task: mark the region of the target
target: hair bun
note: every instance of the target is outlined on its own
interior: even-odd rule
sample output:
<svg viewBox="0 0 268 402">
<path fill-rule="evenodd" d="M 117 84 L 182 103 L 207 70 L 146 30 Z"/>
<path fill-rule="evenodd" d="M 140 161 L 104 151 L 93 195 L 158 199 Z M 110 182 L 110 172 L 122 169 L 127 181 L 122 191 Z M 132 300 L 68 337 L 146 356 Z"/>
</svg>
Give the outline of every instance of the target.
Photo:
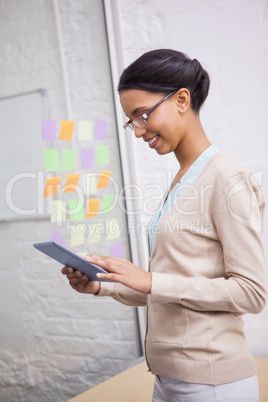
<svg viewBox="0 0 268 402">
<path fill-rule="evenodd" d="M 200 108 L 204 102 L 208 93 L 210 81 L 207 73 L 196 59 L 192 60 L 185 54 L 176 50 L 166 49 L 159 49 L 145 53 L 136 60 L 125 69 L 122 74 L 118 86 L 118 91 L 129 89 L 139 89 L 151 92 L 163 93 L 167 95 L 173 91 L 177 91 L 182 88 L 187 88 L 191 96 L 191 106 L 194 111 L 199 112 Z"/>
<path fill-rule="evenodd" d="M 192 107 L 194 110 L 198 108 L 199 110 L 207 97 L 209 89 L 210 83 L 210 79 L 208 74 L 201 65 L 199 61 L 193 58 L 192 62 L 193 74 L 194 78 L 192 81 L 194 84 L 191 89 Z"/>
</svg>

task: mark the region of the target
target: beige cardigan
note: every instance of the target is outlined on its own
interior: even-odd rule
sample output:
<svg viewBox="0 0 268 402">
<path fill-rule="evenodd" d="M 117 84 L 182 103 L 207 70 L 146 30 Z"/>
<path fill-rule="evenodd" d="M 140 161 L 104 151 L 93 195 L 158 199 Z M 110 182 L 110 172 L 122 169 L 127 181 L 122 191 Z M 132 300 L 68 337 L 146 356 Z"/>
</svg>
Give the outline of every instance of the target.
<svg viewBox="0 0 268 402">
<path fill-rule="evenodd" d="M 152 283 L 151 294 L 147 296 L 116 283 L 102 283 L 99 296 L 110 296 L 122 303 L 133 306 L 147 305 L 147 330 L 145 344 L 147 362 L 150 372 L 188 382 L 212 384 L 219 384 L 235 381 L 256 374 L 255 364 L 245 338 L 241 316 L 245 313 L 259 313 L 265 305 L 266 289 L 264 250 L 261 239 L 264 205 L 261 189 L 253 176 L 248 173 L 231 157 L 219 151 L 208 163 L 194 185 L 190 186 L 184 194 L 161 219 L 159 229 L 156 235 L 148 267 L 152 273 Z"/>
</svg>

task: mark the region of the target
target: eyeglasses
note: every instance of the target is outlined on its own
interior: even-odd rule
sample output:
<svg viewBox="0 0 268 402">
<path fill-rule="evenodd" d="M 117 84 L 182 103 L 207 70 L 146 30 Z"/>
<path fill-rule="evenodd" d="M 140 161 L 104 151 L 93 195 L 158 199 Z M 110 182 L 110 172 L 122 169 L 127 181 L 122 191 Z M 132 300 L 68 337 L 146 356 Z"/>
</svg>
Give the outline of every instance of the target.
<svg viewBox="0 0 268 402">
<path fill-rule="evenodd" d="M 135 131 L 135 127 L 141 128 L 142 127 L 147 123 L 148 116 L 159 106 L 166 100 L 171 96 L 177 92 L 178 91 L 173 91 L 173 92 L 169 94 L 162 99 L 148 111 L 135 119 L 134 120 L 130 119 L 123 127 L 130 132 L 134 133 L 133 132 Z"/>
</svg>

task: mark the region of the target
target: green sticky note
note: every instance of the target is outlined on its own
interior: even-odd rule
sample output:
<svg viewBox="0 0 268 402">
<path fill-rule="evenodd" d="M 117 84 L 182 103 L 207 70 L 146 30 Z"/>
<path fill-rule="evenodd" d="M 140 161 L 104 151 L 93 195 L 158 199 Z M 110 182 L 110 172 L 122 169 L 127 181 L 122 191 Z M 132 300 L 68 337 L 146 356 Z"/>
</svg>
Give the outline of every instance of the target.
<svg viewBox="0 0 268 402">
<path fill-rule="evenodd" d="M 44 150 L 45 168 L 46 171 L 58 171 L 59 169 L 59 165 L 58 150 L 54 149 L 50 149 L 52 150 Z"/>
<path fill-rule="evenodd" d="M 69 213 L 70 219 L 74 220 L 75 221 L 84 220 L 84 204 L 83 200 L 70 200 L 69 203 Z"/>
<path fill-rule="evenodd" d="M 78 137 L 79 141 L 92 141 L 93 139 L 93 131 L 92 122 L 90 121 L 80 120 L 78 123 Z"/>
<path fill-rule="evenodd" d="M 104 195 L 102 198 L 101 204 L 101 208 L 100 212 L 103 214 L 111 212 L 114 206 L 114 202 L 115 196 L 114 194 L 110 194 L 108 195 Z"/>
<path fill-rule="evenodd" d="M 97 164 L 100 165 L 105 165 L 109 163 L 109 146 L 107 145 L 101 145 L 97 146 Z"/>
<path fill-rule="evenodd" d="M 74 170 L 75 168 L 76 151 L 74 150 L 64 150 L 62 151 L 61 170 Z"/>
</svg>

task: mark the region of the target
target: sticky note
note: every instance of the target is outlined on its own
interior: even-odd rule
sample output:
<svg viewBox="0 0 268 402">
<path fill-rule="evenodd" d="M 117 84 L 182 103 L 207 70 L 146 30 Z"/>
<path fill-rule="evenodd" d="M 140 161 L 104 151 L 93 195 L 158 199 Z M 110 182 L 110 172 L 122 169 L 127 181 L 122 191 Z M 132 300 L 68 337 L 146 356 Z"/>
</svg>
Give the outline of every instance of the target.
<svg viewBox="0 0 268 402">
<path fill-rule="evenodd" d="M 106 227 L 107 239 L 109 240 L 113 240 L 117 239 L 120 235 L 120 232 L 119 223 L 117 219 L 108 219 L 106 222 Z"/>
<path fill-rule="evenodd" d="M 61 223 L 65 221 L 66 221 L 66 203 L 63 201 L 59 200 L 55 200 L 53 201 L 52 202 L 51 221 L 52 222 L 57 223 Z"/>
<path fill-rule="evenodd" d="M 90 169 L 94 168 L 95 164 L 94 163 L 94 153 L 93 149 L 82 149 L 81 152 L 81 165 L 82 169 Z"/>
<path fill-rule="evenodd" d="M 63 246 L 65 245 L 65 243 L 61 236 L 60 235 L 56 230 L 54 230 L 49 240 L 52 241 L 54 241 Z"/>
<path fill-rule="evenodd" d="M 59 169 L 59 165 L 58 150 L 56 149 L 52 149 L 50 150 L 44 150 L 45 168 L 46 171 L 58 171 Z"/>
<path fill-rule="evenodd" d="M 63 193 L 70 192 L 74 192 L 76 189 L 80 176 L 80 174 L 66 174 L 66 181 L 65 185 L 63 189 Z"/>
<path fill-rule="evenodd" d="M 43 197 L 51 196 L 55 196 L 57 192 L 58 186 L 60 182 L 60 177 L 56 177 L 52 178 L 47 178 L 46 181 L 46 186 L 44 190 Z"/>
<path fill-rule="evenodd" d="M 95 123 L 95 139 L 105 139 L 107 136 L 107 122 L 104 120 L 96 120 Z"/>
<path fill-rule="evenodd" d="M 90 121 L 80 120 L 78 123 L 78 140 L 81 141 L 92 141 L 93 139 L 93 131 L 92 122 Z"/>
<path fill-rule="evenodd" d="M 83 174 L 83 189 L 85 196 L 88 196 L 96 193 L 97 185 L 97 178 L 96 173 L 85 173 L 87 174 Z"/>
<path fill-rule="evenodd" d="M 87 200 L 86 218 L 93 218 L 98 216 L 99 209 L 100 205 L 100 199 L 98 198 L 93 198 L 95 199 L 91 199 Z"/>
<path fill-rule="evenodd" d="M 84 201 L 82 200 L 70 200 L 69 203 L 69 213 L 70 219 L 74 220 L 75 221 L 84 220 Z"/>
<path fill-rule="evenodd" d="M 110 213 L 112 210 L 114 206 L 115 195 L 113 194 L 107 194 L 109 195 L 105 195 L 102 197 L 101 208 L 101 213 L 103 214 Z"/>
<path fill-rule="evenodd" d="M 104 165 L 109 163 L 109 146 L 107 145 L 101 145 L 97 146 L 97 164 L 100 165 Z"/>
<path fill-rule="evenodd" d="M 93 224 L 89 226 L 87 239 L 87 243 L 88 245 L 93 244 L 99 243 L 101 240 L 102 236 L 102 232 L 99 227 L 95 224 Z"/>
<path fill-rule="evenodd" d="M 71 247 L 76 247 L 84 244 L 85 242 L 85 233 L 80 233 L 74 230 L 71 231 L 71 236 L 70 243 Z"/>
<path fill-rule="evenodd" d="M 61 121 L 61 127 L 59 139 L 64 140 L 71 141 L 73 136 L 74 125 L 74 121 L 70 121 L 66 120 L 67 121 Z"/>
<path fill-rule="evenodd" d="M 62 153 L 61 166 L 61 170 L 74 170 L 75 168 L 76 151 L 74 150 L 63 150 Z"/>
<path fill-rule="evenodd" d="M 56 140 L 56 121 L 54 120 L 48 119 L 45 119 L 41 120 L 42 139 L 43 140 Z"/>
<path fill-rule="evenodd" d="M 84 251 L 82 252 L 77 252 L 78 255 L 84 258 L 85 258 L 88 253 L 88 251 Z"/>
<path fill-rule="evenodd" d="M 97 185 L 97 189 L 100 189 L 108 187 L 109 181 L 110 181 L 111 173 L 110 171 L 99 172 L 99 177 Z"/>
<path fill-rule="evenodd" d="M 119 257 L 122 258 L 122 243 L 115 243 L 110 246 L 110 255 L 115 257 Z"/>
</svg>

